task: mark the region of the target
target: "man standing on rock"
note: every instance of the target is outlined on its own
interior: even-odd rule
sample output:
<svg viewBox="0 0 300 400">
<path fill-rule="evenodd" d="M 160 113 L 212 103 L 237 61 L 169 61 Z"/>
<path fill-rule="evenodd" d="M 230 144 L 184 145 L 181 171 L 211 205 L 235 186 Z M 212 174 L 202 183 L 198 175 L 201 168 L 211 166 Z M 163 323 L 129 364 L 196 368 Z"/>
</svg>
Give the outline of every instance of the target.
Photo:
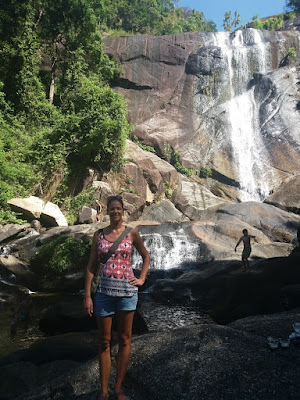
<svg viewBox="0 0 300 400">
<path fill-rule="evenodd" d="M 243 236 L 240 238 L 235 247 L 235 253 L 236 251 L 238 246 L 242 241 L 244 245 L 244 248 L 242 254 L 243 271 L 248 271 L 249 267 L 250 268 L 248 259 L 251 253 L 251 245 L 250 240 L 251 238 L 255 238 L 255 236 L 251 235 L 249 235 L 247 229 L 245 229 L 241 232 L 243 232 Z"/>
</svg>

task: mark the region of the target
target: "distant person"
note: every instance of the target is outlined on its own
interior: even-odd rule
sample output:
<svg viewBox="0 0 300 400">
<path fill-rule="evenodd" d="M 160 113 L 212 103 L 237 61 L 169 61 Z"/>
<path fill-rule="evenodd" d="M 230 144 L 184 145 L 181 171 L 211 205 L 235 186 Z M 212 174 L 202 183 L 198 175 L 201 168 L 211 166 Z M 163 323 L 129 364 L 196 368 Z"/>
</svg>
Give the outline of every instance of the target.
<svg viewBox="0 0 300 400">
<path fill-rule="evenodd" d="M 236 251 L 238 246 L 242 241 L 244 245 L 243 253 L 242 251 L 242 256 L 243 270 L 246 271 L 249 269 L 249 263 L 248 259 L 251 253 L 251 246 L 250 239 L 253 238 L 254 240 L 255 236 L 251 235 L 249 235 L 247 229 L 242 230 L 243 236 L 240 238 L 235 247 L 235 253 Z"/>
<path fill-rule="evenodd" d="M 97 210 L 96 219 L 98 221 L 100 221 L 100 215 L 102 210 L 102 206 L 100 202 L 97 199 L 96 202 L 96 212 Z"/>
</svg>

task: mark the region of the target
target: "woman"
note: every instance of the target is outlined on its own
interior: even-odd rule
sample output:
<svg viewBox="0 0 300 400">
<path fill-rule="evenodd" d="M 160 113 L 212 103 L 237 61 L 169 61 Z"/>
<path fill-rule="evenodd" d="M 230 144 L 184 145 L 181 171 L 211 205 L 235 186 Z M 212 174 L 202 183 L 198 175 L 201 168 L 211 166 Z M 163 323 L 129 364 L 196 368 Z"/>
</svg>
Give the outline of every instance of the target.
<svg viewBox="0 0 300 400">
<path fill-rule="evenodd" d="M 131 345 L 132 324 L 137 302 L 138 286 L 144 285 L 150 262 L 150 257 L 137 230 L 133 229 L 125 236 L 115 252 L 105 264 L 101 273 L 100 281 L 93 304 L 90 292 L 91 283 L 97 263 L 126 228 L 123 223 L 124 207 L 121 196 L 111 196 L 107 203 L 107 211 L 110 218 L 110 224 L 102 230 L 97 231 L 94 235 L 92 245 L 90 258 L 86 272 L 84 306 L 87 312 L 91 317 L 94 311 L 96 316 L 100 339 L 99 354 L 99 360 L 101 391 L 101 396 L 98 400 L 107 400 L 111 361 L 110 350 L 112 318 L 115 313 L 117 318 L 119 346 L 116 365 L 116 381 L 114 387 L 114 395 L 116 400 L 130 400 L 122 390 L 122 383 L 126 373 L 129 361 Z M 131 255 L 132 245 L 137 249 L 143 261 L 140 277 L 136 278 L 133 273 Z"/>
</svg>

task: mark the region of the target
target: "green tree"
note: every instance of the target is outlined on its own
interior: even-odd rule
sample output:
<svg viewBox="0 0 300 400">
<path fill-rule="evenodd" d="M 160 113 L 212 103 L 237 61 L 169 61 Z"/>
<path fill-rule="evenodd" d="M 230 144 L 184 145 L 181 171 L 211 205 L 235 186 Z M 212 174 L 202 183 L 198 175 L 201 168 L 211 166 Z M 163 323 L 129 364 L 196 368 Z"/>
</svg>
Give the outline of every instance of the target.
<svg viewBox="0 0 300 400">
<path fill-rule="evenodd" d="M 63 78 L 70 65 L 74 62 L 74 59 L 80 49 L 85 53 L 85 59 L 89 70 L 100 73 L 101 58 L 103 53 L 102 48 L 101 38 L 97 28 L 96 17 L 89 0 L 58 0 L 54 2 L 51 0 L 43 0 L 38 27 L 39 35 L 44 53 L 49 57 L 49 62 L 51 69 L 49 80 L 49 101 L 53 104 L 55 84 L 55 80 L 59 76 Z"/>
<path fill-rule="evenodd" d="M 230 11 L 226 11 L 224 16 L 223 23 L 224 30 L 227 31 L 231 32 L 233 27 L 235 28 L 236 27 L 240 24 L 241 21 L 240 16 L 237 10 L 234 12 L 234 16 L 232 16 L 232 12 Z"/>
<path fill-rule="evenodd" d="M 300 0 L 287 0 L 286 3 L 286 8 L 289 10 L 294 11 L 298 13 L 300 13 Z"/>
<path fill-rule="evenodd" d="M 125 143 L 130 131 L 130 127 L 127 121 L 125 103 L 122 97 L 108 86 L 101 83 L 96 75 L 92 75 L 89 77 L 83 76 L 75 83 L 73 87 L 68 86 L 64 94 L 64 103 L 62 109 L 66 116 L 61 125 L 58 127 L 56 141 L 62 141 L 67 144 L 68 162 L 73 165 L 80 165 L 81 167 L 92 166 L 97 167 L 101 172 L 108 171 L 112 168 L 117 169 L 120 164 Z"/>
</svg>

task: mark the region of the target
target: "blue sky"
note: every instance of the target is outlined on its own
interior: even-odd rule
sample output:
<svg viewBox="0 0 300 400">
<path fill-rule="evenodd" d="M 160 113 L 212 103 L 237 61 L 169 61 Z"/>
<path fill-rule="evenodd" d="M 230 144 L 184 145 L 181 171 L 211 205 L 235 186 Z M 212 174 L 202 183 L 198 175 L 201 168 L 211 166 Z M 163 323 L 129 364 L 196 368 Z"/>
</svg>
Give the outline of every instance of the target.
<svg viewBox="0 0 300 400">
<path fill-rule="evenodd" d="M 204 1 L 198 0 L 181 0 L 176 4 L 181 7 L 189 7 L 196 10 L 204 12 L 206 19 L 214 21 L 216 23 L 218 30 L 224 30 L 222 26 L 223 20 L 226 11 L 232 11 L 232 15 L 236 9 L 239 13 L 242 21 L 241 24 L 249 22 L 254 15 L 258 14 L 260 18 L 266 17 L 284 12 L 286 0 L 214 0 L 208 0 Z"/>
</svg>

